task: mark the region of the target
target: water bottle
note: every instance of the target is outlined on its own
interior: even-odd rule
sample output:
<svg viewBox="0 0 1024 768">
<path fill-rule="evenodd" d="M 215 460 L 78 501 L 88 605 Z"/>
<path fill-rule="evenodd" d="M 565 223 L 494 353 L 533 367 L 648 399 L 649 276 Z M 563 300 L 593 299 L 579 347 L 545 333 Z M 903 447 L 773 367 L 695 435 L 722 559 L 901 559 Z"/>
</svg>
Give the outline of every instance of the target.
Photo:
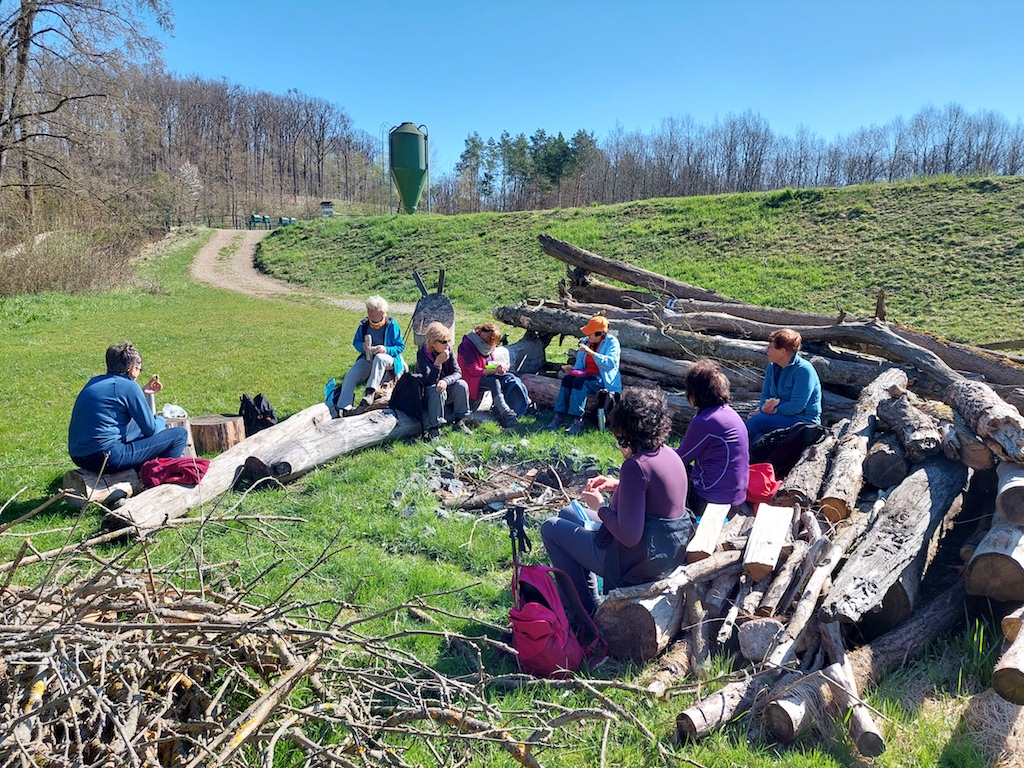
<svg viewBox="0 0 1024 768">
<path fill-rule="evenodd" d="M 372 340 L 372 336 L 368 334 L 364 336 L 365 353 L 365 357 L 368 362 L 372 362 L 373 356 L 374 356 L 371 350 Z"/>
<path fill-rule="evenodd" d="M 154 415 L 156 414 L 155 393 L 145 393 L 146 400 L 149 407 L 151 411 Z"/>
<path fill-rule="evenodd" d="M 605 431 L 606 425 L 606 415 L 604 407 L 600 407 L 597 412 L 597 416 L 599 431 Z"/>
</svg>

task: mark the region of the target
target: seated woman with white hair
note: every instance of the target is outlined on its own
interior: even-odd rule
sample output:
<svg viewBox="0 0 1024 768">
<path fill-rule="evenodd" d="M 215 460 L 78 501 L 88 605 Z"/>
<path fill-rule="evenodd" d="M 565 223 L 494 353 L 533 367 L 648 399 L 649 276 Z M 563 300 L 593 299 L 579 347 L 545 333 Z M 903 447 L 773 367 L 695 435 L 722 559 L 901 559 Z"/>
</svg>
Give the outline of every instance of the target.
<svg viewBox="0 0 1024 768">
<path fill-rule="evenodd" d="M 404 365 L 401 355 L 406 348 L 398 322 L 388 316 L 389 304 L 384 298 L 374 294 L 365 301 L 367 317 L 362 320 L 356 330 L 353 340 L 353 346 L 359 355 L 345 376 L 335 403 L 343 415 L 349 415 L 354 411 L 353 400 L 357 386 L 365 381 L 365 393 L 359 405 L 366 407 L 372 404 L 375 393 L 388 372 L 393 372 L 396 378 L 402 374 Z"/>
</svg>

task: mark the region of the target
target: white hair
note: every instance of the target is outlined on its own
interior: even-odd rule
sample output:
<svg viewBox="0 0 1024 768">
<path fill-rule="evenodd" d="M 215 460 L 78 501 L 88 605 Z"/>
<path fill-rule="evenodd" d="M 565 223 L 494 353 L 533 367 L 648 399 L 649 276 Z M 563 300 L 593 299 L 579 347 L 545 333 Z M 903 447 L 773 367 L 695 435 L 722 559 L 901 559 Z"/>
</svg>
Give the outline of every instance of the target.
<svg viewBox="0 0 1024 768">
<path fill-rule="evenodd" d="M 389 305 L 386 299 L 379 295 L 373 295 L 366 299 L 365 305 L 367 309 L 375 309 L 387 314 L 389 309 Z"/>
</svg>

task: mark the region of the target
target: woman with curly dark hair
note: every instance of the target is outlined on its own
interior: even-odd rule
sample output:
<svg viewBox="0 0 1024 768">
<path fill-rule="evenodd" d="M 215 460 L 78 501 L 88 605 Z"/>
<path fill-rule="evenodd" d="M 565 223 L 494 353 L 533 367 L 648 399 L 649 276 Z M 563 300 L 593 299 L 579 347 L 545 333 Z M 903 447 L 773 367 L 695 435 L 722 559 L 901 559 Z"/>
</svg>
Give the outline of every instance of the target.
<svg viewBox="0 0 1024 768">
<path fill-rule="evenodd" d="M 740 505 L 745 501 L 749 477 L 749 450 L 747 429 L 742 419 L 729 404 L 731 398 L 729 382 L 716 362 L 707 359 L 695 362 L 687 372 L 685 380 L 687 399 L 698 410 L 687 429 L 677 452 L 687 467 L 689 480 L 688 505 L 695 515 L 701 516 L 708 503 Z"/>
<path fill-rule="evenodd" d="M 677 453 L 664 444 L 671 429 L 671 420 L 664 393 L 659 390 L 629 389 L 609 414 L 609 427 L 624 457 L 618 479 L 602 476 L 590 479 L 582 496 L 586 509 L 576 504 L 566 507 L 541 525 L 541 537 L 553 565 L 567 573 L 573 581 L 585 609 L 592 613 L 595 606 L 597 576 L 603 577 L 604 592 L 623 586 L 650 582 L 666 576 L 685 561 L 685 549 L 695 522 L 686 507 L 687 480 L 685 468 Z M 578 509 L 582 510 L 588 519 L 580 519 Z"/>
</svg>

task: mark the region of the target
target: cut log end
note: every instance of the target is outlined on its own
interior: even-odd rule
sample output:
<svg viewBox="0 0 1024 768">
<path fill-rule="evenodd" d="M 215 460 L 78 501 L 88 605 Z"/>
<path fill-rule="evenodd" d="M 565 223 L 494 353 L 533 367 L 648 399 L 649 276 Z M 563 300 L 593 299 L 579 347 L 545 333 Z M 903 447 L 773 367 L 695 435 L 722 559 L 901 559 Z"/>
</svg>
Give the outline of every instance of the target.
<svg viewBox="0 0 1024 768">
<path fill-rule="evenodd" d="M 1005 667 L 992 672 L 992 688 L 1000 697 L 1008 702 L 1018 705 L 1024 704 L 1024 671 L 1017 668 Z"/>
<path fill-rule="evenodd" d="M 608 643 L 608 651 L 611 656 L 618 658 L 626 658 L 641 662 L 647 661 L 656 657 L 659 651 L 656 624 L 650 612 L 640 605 L 626 601 L 612 601 L 602 605 L 595 616 L 595 620 L 603 636 Z"/>
</svg>

